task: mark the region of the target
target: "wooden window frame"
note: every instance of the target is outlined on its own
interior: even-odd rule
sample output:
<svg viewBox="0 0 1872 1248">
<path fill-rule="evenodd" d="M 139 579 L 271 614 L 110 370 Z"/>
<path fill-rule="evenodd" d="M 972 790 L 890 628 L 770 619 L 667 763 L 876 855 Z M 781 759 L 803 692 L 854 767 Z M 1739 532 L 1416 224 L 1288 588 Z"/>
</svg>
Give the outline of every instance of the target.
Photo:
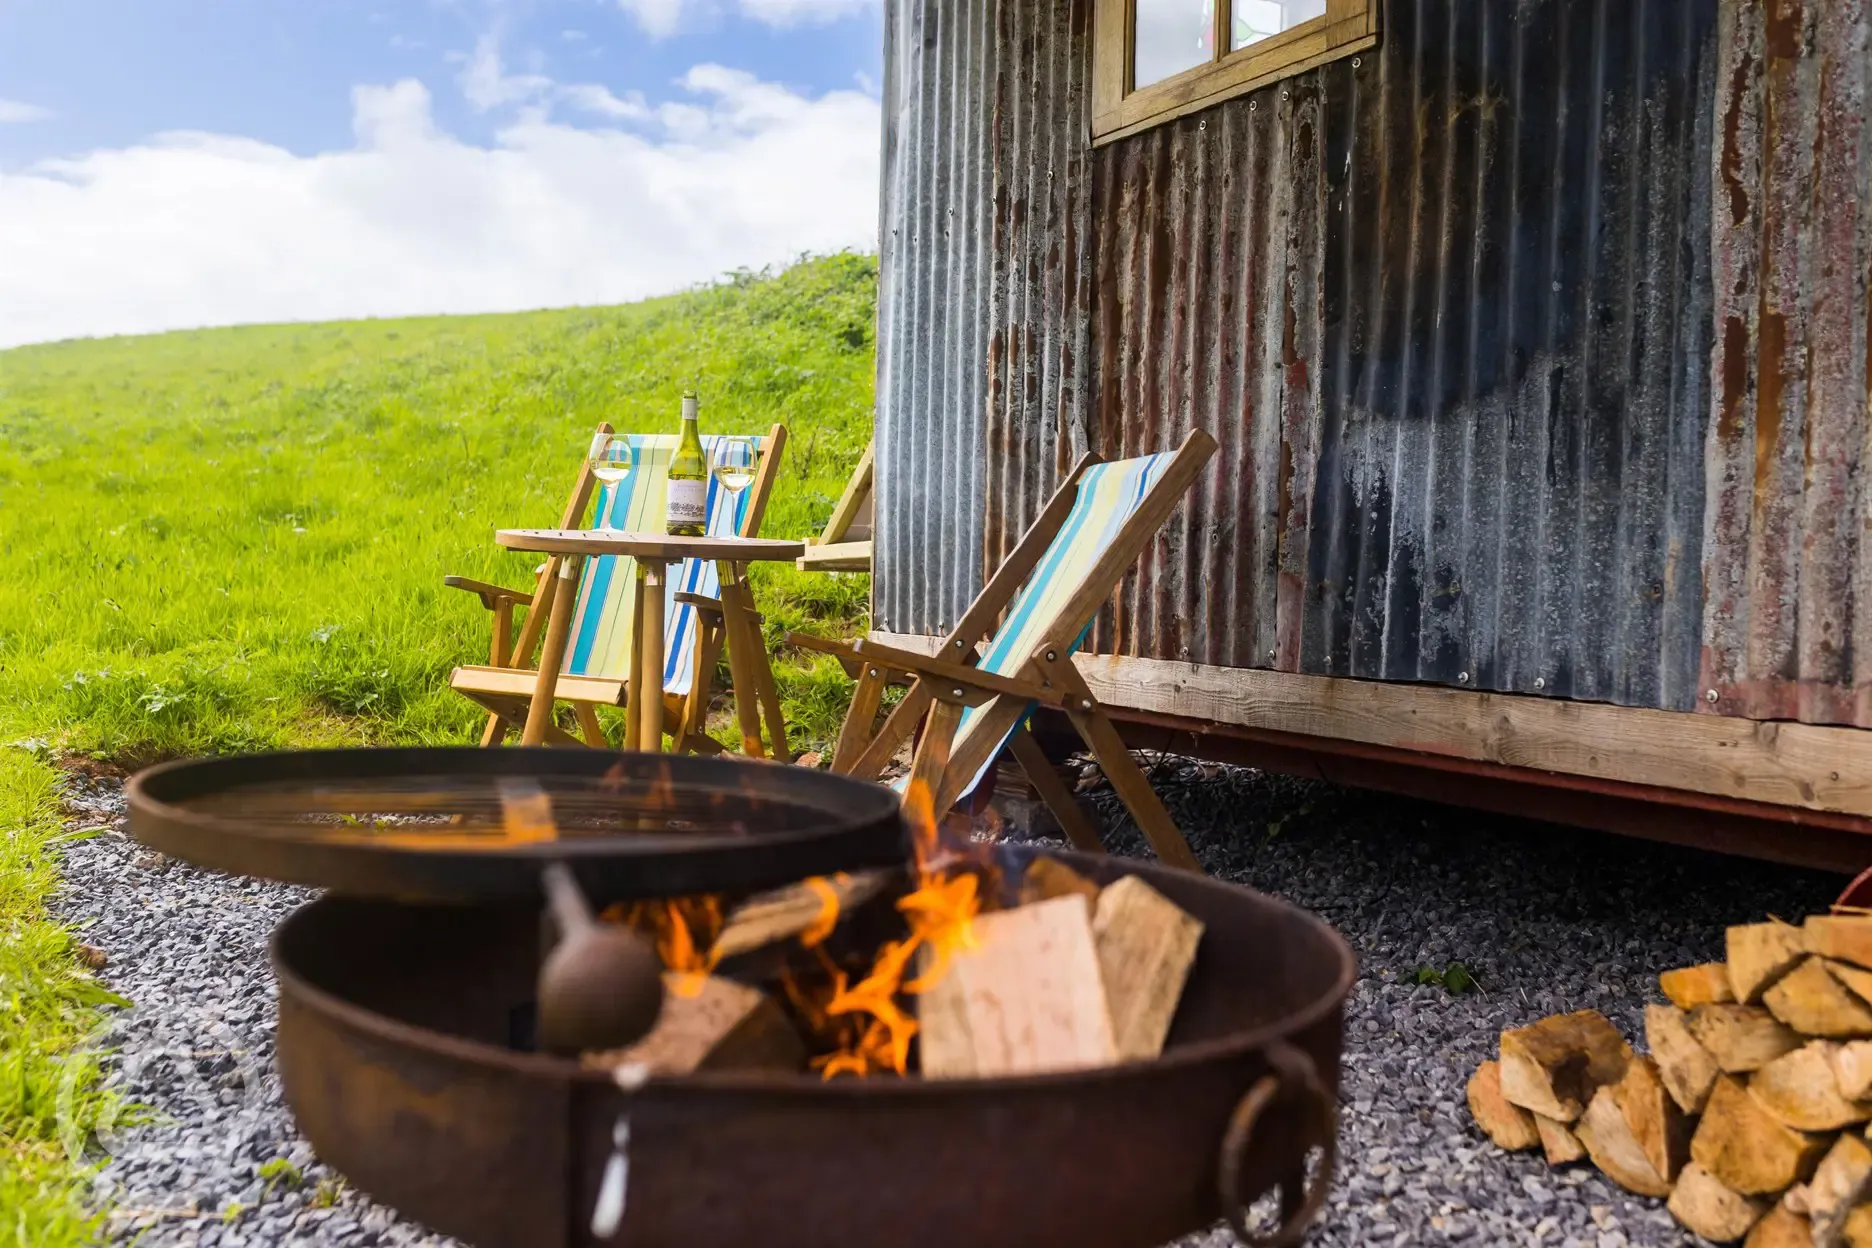
<svg viewBox="0 0 1872 1248">
<path fill-rule="evenodd" d="M 1376 45 L 1380 0 L 1327 0 L 1325 15 L 1143 88 L 1132 88 L 1135 0 L 1094 0 L 1092 138 L 1095 145 L 1108 143 Z M 1216 0 L 1216 48 L 1227 48 L 1233 4 L 1229 0 Z"/>
</svg>

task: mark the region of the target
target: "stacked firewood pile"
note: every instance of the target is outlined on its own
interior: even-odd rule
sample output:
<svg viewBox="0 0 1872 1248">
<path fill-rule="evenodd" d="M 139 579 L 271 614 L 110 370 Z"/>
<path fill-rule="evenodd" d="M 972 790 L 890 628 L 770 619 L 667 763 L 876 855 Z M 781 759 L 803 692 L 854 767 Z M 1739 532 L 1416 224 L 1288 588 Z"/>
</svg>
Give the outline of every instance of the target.
<svg viewBox="0 0 1872 1248">
<path fill-rule="evenodd" d="M 1809 916 L 1801 927 L 1776 920 L 1728 928 L 1725 961 L 1670 971 L 1658 977 L 1670 1005 L 1649 1005 L 1645 1015 L 1646 1054 L 1635 1052 L 1606 1018 L 1591 1009 L 1552 1017 L 1501 1034 L 1499 1059 L 1483 1063 L 1469 1082 L 1468 1102 L 1476 1121 L 1496 1144 L 1510 1150 L 1540 1148 L 1553 1166 L 1586 1159 L 1633 1193 L 1668 1198 L 1669 1211 L 1688 1229 L 1720 1244 L 1746 1240 L 1747 1248 L 1872 1248 L 1872 1151 L 1865 1134 L 1872 1112 L 1872 915 Z"/>
</svg>

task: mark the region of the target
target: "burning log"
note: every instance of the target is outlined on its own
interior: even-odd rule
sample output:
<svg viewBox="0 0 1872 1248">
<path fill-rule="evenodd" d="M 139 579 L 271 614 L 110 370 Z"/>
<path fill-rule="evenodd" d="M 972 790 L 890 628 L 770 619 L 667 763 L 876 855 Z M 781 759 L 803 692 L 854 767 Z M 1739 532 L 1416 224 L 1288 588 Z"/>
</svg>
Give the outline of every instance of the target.
<svg viewBox="0 0 1872 1248">
<path fill-rule="evenodd" d="M 1490 1059 L 1480 1064 L 1468 1082 L 1466 1092 L 1469 1109 L 1477 1124 L 1497 1147 L 1510 1151 L 1517 1151 L 1545 1144 L 1548 1136 L 1541 1123 L 1552 1123 L 1551 1119 L 1537 1119 L 1536 1115 L 1506 1100 L 1501 1094 L 1499 1062 Z M 1578 1142 L 1568 1131 L 1565 1139 Z M 1549 1162 L 1554 1161 L 1551 1148 L 1548 1152 Z M 1555 1124 L 1563 1132 L 1567 1131 L 1563 1125 Z M 1556 1144 L 1562 1143 L 1556 1135 Z"/>
<path fill-rule="evenodd" d="M 1037 856 L 1028 865 L 1021 881 L 1019 902 L 1022 906 L 1076 893 L 1085 896 L 1089 904 L 1096 906 L 1100 891 L 1100 886 L 1058 860 L 1044 856 Z"/>
<path fill-rule="evenodd" d="M 996 1076 L 1106 1065 L 1119 1059 L 1086 898 L 1076 894 L 976 917 L 972 922 L 974 947 L 955 951 L 944 974 L 921 993 L 918 1014 L 922 1074 L 929 1078 Z"/>
<path fill-rule="evenodd" d="M 1851 1102 L 1840 1094 L 1832 1063 L 1840 1046 L 1825 1040 L 1816 1040 L 1765 1065 L 1749 1078 L 1749 1091 L 1763 1109 L 1788 1126 L 1805 1131 L 1831 1131 L 1872 1118 L 1872 1105 Z"/>
<path fill-rule="evenodd" d="M 1718 1078 L 1691 1143 L 1691 1158 L 1725 1185 L 1745 1195 L 1773 1195 L 1804 1179 L 1818 1161 L 1825 1139 L 1790 1128 L 1766 1112 L 1737 1080 L 1725 1074 Z"/>
<path fill-rule="evenodd" d="M 1126 876 L 1099 892 L 1091 923 L 1118 1057 L 1122 1061 L 1152 1059 L 1161 1053 L 1202 937 L 1203 925 L 1137 876 Z"/>
<path fill-rule="evenodd" d="M 1745 1196 L 1730 1189 L 1693 1161 L 1685 1167 L 1670 1195 L 1667 1207 L 1678 1222 L 1705 1239 L 1718 1243 L 1731 1243 L 1743 1238 L 1768 1211 L 1769 1202 Z"/>
<path fill-rule="evenodd" d="M 1845 987 L 1828 969 L 1824 959 L 1807 958 L 1763 994 L 1763 1002 L 1777 1019 L 1797 1031 L 1810 1036 L 1849 1038 L 1872 1036 L 1872 1008 Z"/>
<path fill-rule="evenodd" d="M 1719 1071 L 1716 1061 L 1693 1036 L 1684 1012 L 1672 1006 L 1652 1004 L 1645 1008 L 1646 1041 L 1658 1065 L 1660 1076 L 1676 1104 L 1687 1114 L 1700 1114 Z"/>
<path fill-rule="evenodd" d="M 1735 998 L 1730 981 L 1727 965 L 1716 962 L 1664 972 L 1659 975 L 1659 985 L 1665 996 L 1679 1009 L 1686 1011 L 1705 1004 L 1734 1002 Z"/>
<path fill-rule="evenodd" d="M 1752 1005 L 1783 974 L 1792 968 L 1805 954 L 1802 930 L 1777 920 L 1767 922 L 1732 926 L 1726 932 L 1727 967 L 1735 1002 Z"/>
<path fill-rule="evenodd" d="M 628 1048 L 584 1055 L 585 1066 L 610 1069 L 639 1062 L 658 1075 L 682 1075 L 704 1070 L 754 1069 L 798 1072 L 805 1067 L 805 1045 L 772 998 L 760 991 L 721 976 L 666 972 L 663 1010 L 654 1028 L 644 1038 Z"/>
<path fill-rule="evenodd" d="M 823 927 L 822 940 L 841 915 L 880 894 L 893 879 L 893 872 L 873 871 L 811 879 L 752 897 L 730 913 L 710 952 L 716 961 L 724 961 L 788 939 L 813 935 L 815 927 Z M 819 941 L 807 939 L 802 943 L 815 944 Z"/>
<path fill-rule="evenodd" d="M 1735 1074 L 1756 1070 L 1802 1044 L 1802 1038 L 1762 1007 L 1737 1004 L 1713 1004 L 1699 1007 L 1690 1013 L 1688 1030 L 1724 1073 Z"/>
<path fill-rule="evenodd" d="M 1501 1085 L 1504 1096 L 1512 1103 L 1566 1124 L 1579 1119 L 1596 1089 L 1622 1079 L 1632 1051 L 1610 1022 L 1595 1010 L 1586 1010 L 1550 1017 L 1526 1027 L 1504 1031 L 1500 1039 Z"/>
</svg>

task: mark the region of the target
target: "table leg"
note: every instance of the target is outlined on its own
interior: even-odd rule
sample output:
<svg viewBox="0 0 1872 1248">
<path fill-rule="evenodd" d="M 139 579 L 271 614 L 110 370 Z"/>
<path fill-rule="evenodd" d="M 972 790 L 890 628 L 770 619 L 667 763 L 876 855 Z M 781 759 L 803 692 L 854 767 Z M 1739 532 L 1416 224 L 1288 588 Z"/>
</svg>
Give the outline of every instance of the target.
<svg viewBox="0 0 1872 1248">
<path fill-rule="evenodd" d="M 642 638 L 642 663 L 637 688 L 631 692 L 639 722 L 640 750 L 661 753 L 663 746 L 663 695 L 665 586 L 667 566 L 659 562 L 640 560 L 639 566 L 644 570 L 642 602 L 636 635 Z"/>
<path fill-rule="evenodd" d="M 736 712 L 745 756 L 752 758 L 766 758 L 761 739 L 758 683 L 755 675 L 754 626 L 748 615 L 747 599 L 737 566 L 725 561 L 718 564 L 721 601 Z"/>
<path fill-rule="evenodd" d="M 641 717 L 638 710 L 639 693 L 642 683 L 644 637 L 642 627 L 646 566 L 642 561 L 634 561 L 634 568 L 630 611 L 631 639 L 628 661 L 629 683 L 629 705 L 625 718 L 624 749 L 633 751 L 641 749 Z"/>
<path fill-rule="evenodd" d="M 534 690 L 520 742 L 522 746 L 542 745 L 553 722 L 557 678 L 560 672 L 575 610 L 584 560 L 577 556 L 566 556 L 560 563 L 557 586 L 553 597 Z"/>
</svg>

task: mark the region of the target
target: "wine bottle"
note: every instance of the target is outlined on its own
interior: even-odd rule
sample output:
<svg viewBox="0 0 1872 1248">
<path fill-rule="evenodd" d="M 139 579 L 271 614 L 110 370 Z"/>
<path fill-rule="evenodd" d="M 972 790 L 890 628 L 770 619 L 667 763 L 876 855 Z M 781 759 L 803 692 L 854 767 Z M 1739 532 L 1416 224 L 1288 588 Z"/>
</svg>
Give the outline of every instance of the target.
<svg viewBox="0 0 1872 1248">
<path fill-rule="evenodd" d="M 670 535 L 696 537 L 705 536 L 708 469 L 698 431 L 698 399 L 694 392 L 685 392 L 682 399 L 682 423 L 679 444 L 670 462 L 667 477 L 667 530 Z"/>
</svg>

